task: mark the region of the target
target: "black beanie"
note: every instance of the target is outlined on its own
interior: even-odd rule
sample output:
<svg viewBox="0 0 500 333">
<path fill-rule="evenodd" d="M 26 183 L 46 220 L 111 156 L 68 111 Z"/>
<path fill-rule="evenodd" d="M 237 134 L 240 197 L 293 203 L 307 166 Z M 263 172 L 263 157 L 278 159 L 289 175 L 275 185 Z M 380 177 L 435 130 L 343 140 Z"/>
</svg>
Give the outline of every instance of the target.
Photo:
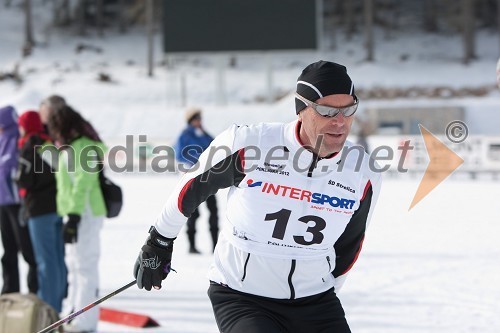
<svg viewBox="0 0 500 333">
<path fill-rule="evenodd" d="M 347 73 L 347 70 L 345 66 L 333 62 L 323 61 L 322 60 L 311 64 L 306 67 L 298 78 L 297 81 L 296 93 L 313 102 L 325 96 L 336 94 L 343 94 L 354 95 L 354 87 L 350 78 Z M 308 106 L 303 102 L 296 98 L 295 100 L 296 110 L 297 114 Z"/>
</svg>

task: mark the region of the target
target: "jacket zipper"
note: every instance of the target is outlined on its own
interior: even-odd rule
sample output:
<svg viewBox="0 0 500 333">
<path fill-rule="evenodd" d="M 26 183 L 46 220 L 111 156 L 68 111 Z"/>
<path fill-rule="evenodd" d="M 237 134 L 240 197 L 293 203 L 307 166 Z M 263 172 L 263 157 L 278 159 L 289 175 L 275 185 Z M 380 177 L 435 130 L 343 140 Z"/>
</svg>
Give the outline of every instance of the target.
<svg viewBox="0 0 500 333">
<path fill-rule="evenodd" d="M 313 155 L 311 163 L 308 170 L 307 177 L 312 177 L 313 172 L 316 167 L 318 162 L 324 158 L 318 156 L 317 154 L 313 153 Z"/>
<path fill-rule="evenodd" d="M 316 158 L 314 156 L 311 162 L 310 166 L 308 170 L 307 177 L 312 177 L 313 170 L 315 169 L 317 162 Z"/>
<path fill-rule="evenodd" d="M 292 277 L 295 270 L 296 265 L 296 261 L 297 260 L 293 259 L 291 265 L 291 267 L 288 278 L 288 282 L 290 289 L 290 299 L 295 299 L 295 291 L 293 286 Z"/>
<path fill-rule="evenodd" d="M 243 275 L 241 279 L 241 283 L 242 282 L 245 280 L 246 274 L 247 265 L 250 257 L 250 252 L 249 254 L 248 252 L 247 257 L 244 264 L 244 270 Z"/>
</svg>

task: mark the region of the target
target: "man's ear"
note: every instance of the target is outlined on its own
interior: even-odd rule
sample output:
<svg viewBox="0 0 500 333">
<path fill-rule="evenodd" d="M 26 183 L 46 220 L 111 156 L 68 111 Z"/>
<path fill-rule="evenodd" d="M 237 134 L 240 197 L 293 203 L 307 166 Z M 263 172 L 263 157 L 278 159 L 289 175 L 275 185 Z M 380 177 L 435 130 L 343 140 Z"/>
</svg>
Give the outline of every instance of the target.
<svg viewBox="0 0 500 333">
<path fill-rule="evenodd" d="M 298 114 L 298 118 L 301 122 L 303 119 L 302 118 L 303 110 L 301 110 Z"/>
</svg>

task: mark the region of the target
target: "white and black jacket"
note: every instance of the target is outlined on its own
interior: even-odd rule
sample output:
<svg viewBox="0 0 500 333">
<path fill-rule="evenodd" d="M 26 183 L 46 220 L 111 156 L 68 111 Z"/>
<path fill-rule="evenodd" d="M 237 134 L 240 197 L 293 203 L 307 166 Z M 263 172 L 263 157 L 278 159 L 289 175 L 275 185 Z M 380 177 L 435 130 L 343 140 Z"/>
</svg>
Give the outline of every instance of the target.
<svg viewBox="0 0 500 333">
<path fill-rule="evenodd" d="M 364 151 L 347 142 L 343 151 L 329 158 L 320 159 L 314 154 L 303 148 L 298 137 L 301 122 L 295 121 L 287 124 L 275 124 L 265 123 L 249 126 L 233 126 L 218 136 L 201 156 L 199 161 L 182 179 L 167 202 L 156 223 L 156 229 L 166 237 L 176 237 L 189 216 L 206 198 L 223 188 L 229 188 L 224 226 L 214 253 L 214 260 L 208 274 L 209 279 L 239 291 L 256 295 L 281 299 L 293 299 L 317 294 L 334 287 L 338 291 L 360 252 L 365 234 L 380 189 L 381 175 L 369 169 L 375 164 Z"/>
</svg>

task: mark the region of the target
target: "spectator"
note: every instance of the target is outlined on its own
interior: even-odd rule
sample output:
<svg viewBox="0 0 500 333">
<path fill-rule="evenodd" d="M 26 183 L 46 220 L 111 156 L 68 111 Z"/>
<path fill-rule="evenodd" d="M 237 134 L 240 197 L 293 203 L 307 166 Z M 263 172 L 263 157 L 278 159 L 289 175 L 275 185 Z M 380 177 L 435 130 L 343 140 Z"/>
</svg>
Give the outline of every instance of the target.
<svg viewBox="0 0 500 333">
<path fill-rule="evenodd" d="M 14 108 L 10 106 L 0 108 L 0 227 L 2 243 L 4 248 L 4 253 L 1 260 L 3 276 L 3 285 L 1 294 L 19 292 L 20 290 L 18 260 L 18 254 L 20 250 L 24 259 L 29 265 L 28 275 L 27 279 L 29 292 L 36 293 L 38 288 L 36 263 L 27 225 L 22 224 L 19 218 L 20 202 L 18 190 L 13 177 L 15 175 L 18 161 L 18 156 L 17 143 L 19 136 L 17 121 L 17 114 Z"/>
<path fill-rule="evenodd" d="M 90 167 L 94 164 L 91 160 L 95 151 L 98 155 L 97 159 L 102 159 L 105 148 L 104 143 L 90 139 L 93 134 L 88 132 L 88 122 L 83 119 L 81 115 L 68 105 L 51 111 L 48 120 L 48 126 L 51 136 L 62 145 L 56 177 L 57 185 L 57 207 L 59 215 L 65 217 L 65 223 L 63 229 L 64 242 L 68 244 L 66 248 L 66 259 L 69 274 L 68 279 L 69 285 L 67 305 L 69 310 L 80 309 L 94 301 L 98 293 L 99 272 L 98 265 L 100 254 L 100 233 L 106 211 L 105 205 L 100 187 L 98 172 L 90 172 Z M 99 314 L 98 306 L 77 317 L 65 327 L 65 331 L 71 333 L 92 331 L 96 330 Z"/>
<path fill-rule="evenodd" d="M 187 126 L 183 131 L 178 139 L 176 146 L 176 157 L 179 162 L 185 164 L 188 168 L 197 163 L 199 157 L 204 150 L 209 146 L 213 139 L 202 127 L 201 109 L 197 108 L 189 108 L 186 113 Z M 215 195 L 210 195 L 205 202 L 210 213 L 209 224 L 211 236 L 214 249 L 217 242 L 219 229 L 218 228 L 218 212 L 216 199 Z M 196 254 L 200 253 L 196 247 L 195 237 L 196 231 L 196 222 L 200 215 L 197 207 L 187 221 L 187 233 L 190 246 L 189 253 Z"/>
<path fill-rule="evenodd" d="M 67 105 L 65 100 L 62 96 L 56 95 L 51 95 L 47 97 L 40 103 L 39 112 L 42 123 L 46 126 L 48 122 L 49 117 L 52 111 L 59 109 Z"/>
<path fill-rule="evenodd" d="M 67 271 L 64 259 L 64 247 L 62 235 L 62 218 L 57 214 L 56 203 L 56 184 L 53 167 L 48 160 L 44 160 L 40 154 L 49 147 L 56 148 L 51 144 L 49 136 L 45 133 L 38 111 L 26 111 L 19 118 L 19 130 L 21 134 L 19 141 L 20 154 L 17 179 L 23 194 L 23 218 L 27 219 L 38 270 L 38 281 L 39 285 L 38 296 L 44 301 L 52 306 L 57 312 L 61 312 L 63 300 L 65 296 L 67 284 Z"/>
<path fill-rule="evenodd" d="M 50 95 L 43 100 L 40 105 L 39 111 L 41 120 L 44 125 L 46 131 L 48 132 L 47 126 L 49 117 L 51 113 L 55 110 L 61 109 L 67 105 L 66 100 L 62 96 L 56 95 Z M 97 141 L 101 141 L 101 140 L 97 132 L 89 122 L 83 119 L 84 123 L 84 127 L 86 132 L 90 139 Z"/>
<path fill-rule="evenodd" d="M 359 129 L 358 134 L 358 138 L 356 144 L 362 146 L 364 149 L 366 153 L 370 154 L 370 149 L 368 141 L 369 131 L 370 133 L 369 123 L 366 121 L 358 119 Z"/>
</svg>

